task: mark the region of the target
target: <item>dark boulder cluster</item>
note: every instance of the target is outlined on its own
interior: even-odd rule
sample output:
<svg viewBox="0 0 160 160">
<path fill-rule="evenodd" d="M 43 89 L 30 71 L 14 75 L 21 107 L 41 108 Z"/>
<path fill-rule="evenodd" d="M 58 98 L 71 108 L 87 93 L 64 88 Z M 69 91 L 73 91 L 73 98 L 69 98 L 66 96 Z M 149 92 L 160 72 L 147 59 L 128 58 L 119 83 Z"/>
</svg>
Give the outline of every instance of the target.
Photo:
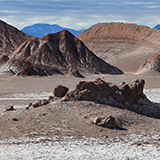
<svg viewBox="0 0 160 160">
<path fill-rule="evenodd" d="M 27 108 L 28 109 L 30 108 L 28 107 L 32 107 L 35 108 L 40 107 L 48 104 L 53 101 L 53 96 L 49 96 L 48 99 L 45 99 L 39 100 L 33 103 L 30 103 Z"/>
</svg>

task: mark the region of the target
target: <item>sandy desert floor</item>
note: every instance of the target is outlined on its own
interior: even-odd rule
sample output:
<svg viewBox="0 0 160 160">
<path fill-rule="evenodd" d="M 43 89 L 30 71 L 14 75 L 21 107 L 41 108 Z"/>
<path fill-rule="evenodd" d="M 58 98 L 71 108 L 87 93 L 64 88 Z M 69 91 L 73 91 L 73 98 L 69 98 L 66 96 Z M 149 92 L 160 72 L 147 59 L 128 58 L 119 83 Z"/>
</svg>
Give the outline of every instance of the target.
<svg viewBox="0 0 160 160">
<path fill-rule="evenodd" d="M 117 75 L 86 75 L 84 79 L 67 76 L 35 77 L 15 77 L 2 75 L 0 78 L 0 108 L 10 104 L 14 105 L 16 109 L 15 111 L 1 113 L 0 118 L 0 141 L 0 156 L 3 160 L 8 159 L 57 159 L 124 159 L 128 160 L 137 159 L 151 159 L 158 160 L 160 156 L 160 119 L 151 118 L 138 114 L 128 110 L 116 108 L 111 106 L 93 103 L 94 102 L 65 102 L 55 101 L 48 105 L 42 107 L 26 110 L 25 108 L 30 103 L 40 99 L 46 98 L 51 95 L 54 87 L 59 84 L 67 86 L 70 90 L 74 89 L 77 83 L 84 80 L 93 80 L 97 78 L 101 78 L 106 81 L 118 84 L 123 81 L 125 82 L 129 82 L 135 79 L 141 78 L 145 80 L 145 93 L 150 100 L 156 102 L 160 103 L 160 74 L 153 74 L 133 75 L 134 74 Z M 121 129 L 116 130 L 112 129 L 98 127 L 91 123 L 91 119 L 100 114 L 106 114 L 114 116 Z M 12 121 L 15 117 L 18 121 Z"/>
</svg>

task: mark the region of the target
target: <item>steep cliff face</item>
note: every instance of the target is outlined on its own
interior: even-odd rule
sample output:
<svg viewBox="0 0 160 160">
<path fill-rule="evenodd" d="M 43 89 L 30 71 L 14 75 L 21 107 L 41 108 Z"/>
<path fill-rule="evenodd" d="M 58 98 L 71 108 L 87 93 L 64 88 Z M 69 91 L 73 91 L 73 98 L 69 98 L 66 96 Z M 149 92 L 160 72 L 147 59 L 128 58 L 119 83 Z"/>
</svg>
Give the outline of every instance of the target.
<svg viewBox="0 0 160 160">
<path fill-rule="evenodd" d="M 77 68 L 79 70 L 83 72 L 95 73 L 114 74 L 123 74 L 123 72 L 119 69 L 105 62 L 101 59 L 99 58 L 84 45 L 82 41 L 81 41 L 66 30 L 64 30 L 54 34 L 49 34 L 40 39 L 28 40 L 27 40 L 22 44 L 14 51 L 10 57 L 10 59 L 7 63 L 3 68 L 6 70 L 12 70 L 16 75 L 23 68 L 22 63 L 17 63 L 20 64 L 15 66 L 15 60 L 18 60 L 18 62 L 22 61 L 26 62 L 26 64 L 30 63 L 30 65 L 36 65 L 42 69 L 47 69 L 46 71 L 48 74 L 48 69 L 50 70 L 54 69 L 52 68 L 57 68 L 60 72 L 63 71 L 67 71 L 71 67 Z"/>
</svg>

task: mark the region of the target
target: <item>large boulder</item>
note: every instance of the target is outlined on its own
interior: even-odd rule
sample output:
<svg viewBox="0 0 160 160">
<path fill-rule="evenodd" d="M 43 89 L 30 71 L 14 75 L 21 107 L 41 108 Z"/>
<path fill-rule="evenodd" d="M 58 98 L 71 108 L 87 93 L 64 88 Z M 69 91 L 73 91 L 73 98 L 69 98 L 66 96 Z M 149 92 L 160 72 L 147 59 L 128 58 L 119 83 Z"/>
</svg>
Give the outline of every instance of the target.
<svg viewBox="0 0 160 160">
<path fill-rule="evenodd" d="M 59 85 L 55 87 L 53 91 L 53 95 L 56 97 L 64 97 L 68 91 L 69 89 L 67 87 L 60 85 Z"/>
</svg>

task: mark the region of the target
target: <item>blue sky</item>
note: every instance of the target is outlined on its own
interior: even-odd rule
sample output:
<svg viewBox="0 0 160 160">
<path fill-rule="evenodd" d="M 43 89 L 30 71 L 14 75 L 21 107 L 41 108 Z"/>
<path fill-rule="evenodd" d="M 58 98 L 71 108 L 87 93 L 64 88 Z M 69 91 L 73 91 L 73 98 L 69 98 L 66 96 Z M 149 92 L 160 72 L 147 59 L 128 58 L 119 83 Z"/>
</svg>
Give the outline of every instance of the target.
<svg viewBox="0 0 160 160">
<path fill-rule="evenodd" d="M 150 26 L 148 27 L 153 27 L 157 24 L 160 24 L 160 0 L 118 0 L 0 0 L 0 19 L 18 28 L 18 29 L 22 29 L 23 27 L 37 23 L 41 23 L 58 24 L 64 27 L 68 27 L 76 29 L 86 28 L 94 24 L 101 22 L 116 22 L 135 23 Z"/>
</svg>

